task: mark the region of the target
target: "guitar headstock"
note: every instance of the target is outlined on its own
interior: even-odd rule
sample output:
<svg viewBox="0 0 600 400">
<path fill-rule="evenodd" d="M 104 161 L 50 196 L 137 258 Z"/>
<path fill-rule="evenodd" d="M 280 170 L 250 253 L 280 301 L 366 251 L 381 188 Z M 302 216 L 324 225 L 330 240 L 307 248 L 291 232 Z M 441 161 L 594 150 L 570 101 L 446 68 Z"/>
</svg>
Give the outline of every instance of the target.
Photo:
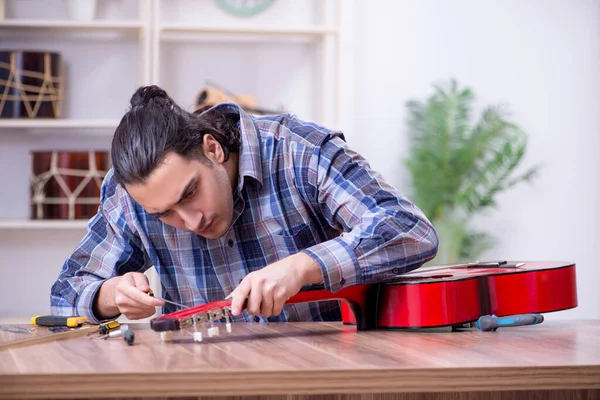
<svg viewBox="0 0 600 400">
<path fill-rule="evenodd" d="M 203 332 L 205 328 L 209 338 L 220 335 L 219 321 L 224 319 L 226 331 L 231 334 L 231 300 L 221 300 L 212 302 L 203 305 L 165 314 L 150 321 L 151 329 L 160 333 L 162 341 L 166 341 L 172 338 L 173 332 L 178 331 L 183 332 L 191 330 L 194 341 L 199 342 L 203 340 Z"/>
</svg>

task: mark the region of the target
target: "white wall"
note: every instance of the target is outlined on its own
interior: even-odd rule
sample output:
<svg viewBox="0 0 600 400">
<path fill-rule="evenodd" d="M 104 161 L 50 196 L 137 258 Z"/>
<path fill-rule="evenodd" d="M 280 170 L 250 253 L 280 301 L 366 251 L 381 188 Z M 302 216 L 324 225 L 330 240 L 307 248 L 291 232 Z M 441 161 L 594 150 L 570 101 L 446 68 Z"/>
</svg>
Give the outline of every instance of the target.
<svg viewBox="0 0 600 400">
<path fill-rule="evenodd" d="M 320 50 L 317 41 L 298 39 L 290 42 L 252 37 L 204 38 L 193 35 L 173 35 L 161 42 L 159 82 L 182 107 L 192 110 L 198 93 L 210 80 L 235 93 L 255 95 L 261 107 L 276 109 L 283 107 L 311 119 L 318 119 L 321 99 L 318 95 Z M 41 49 L 60 52 L 63 58 L 65 85 L 62 117 L 73 119 L 119 119 L 127 109 L 130 97 L 141 82 L 139 62 L 141 54 L 138 36 L 134 33 L 6 30 L 0 33 L 0 48 Z M 49 312 L 49 288 L 56 278 L 63 263 L 85 233 L 85 229 L 0 229 L 0 320 L 28 321 L 24 317 Z M 29 218 L 29 151 L 54 149 L 77 150 L 92 148 L 106 150 L 110 149 L 111 132 L 71 130 L 68 134 L 59 130 L 49 131 L 12 130 L 2 129 L 0 133 L 0 189 L 0 220 L 25 220 Z M 309 26 L 320 22 L 322 0 L 278 1 L 258 17 L 247 19 L 231 16 L 218 9 L 213 0 L 163 0 L 160 11 L 163 21 L 211 25 L 243 23 L 258 26 L 275 23 L 279 26 Z M 6 18 L 68 20 L 66 2 L 61 0 L 6 0 Z M 138 20 L 138 2 L 143 0 L 102 0 L 98 2 L 97 20 Z"/>
<path fill-rule="evenodd" d="M 41 49 L 60 52 L 63 59 L 65 82 L 64 90 L 63 117 L 78 119 L 119 119 L 127 105 L 129 97 L 138 85 L 139 78 L 138 57 L 138 43 L 135 36 L 110 33 L 31 31 L 16 30 L 2 32 L 0 43 L 1 48 L 30 49 Z M 63 230 L 43 229 L 0 229 L 0 319 L 28 317 L 49 312 L 49 291 L 61 268 L 63 263 L 85 232 L 84 228 Z M 1 129 L 0 134 L 0 159 L 3 165 L 0 172 L 0 220 L 25 220 L 29 218 L 29 152 L 35 150 L 62 149 L 66 150 L 109 149 L 111 135 L 101 131 L 56 130 L 51 132 Z M 6 1 L 6 17 L 63 20 L 68 19 L 65 1 L 44 2 L 37 0 L 10 1 Z M 100 18 L 133 20 L 137 18 L 136 1 L 112 2 L 110 7 L 99 7 Z"/>
<path fill-rule="evenodd" d="M 577 262 L 579 308 L 552 314 L 548 318 L 600 318 L 600 269 L 595 258 L 595 247 L 600 237 L 598 233 L 600 189 L 598 149 L 600 142 L 600 2 L 593 0 L 578 0 L 567 2 L 559 0 L 496 1 L 457 0 L 450 2 L 431 0 L 375 1 L 357 2 L 356 53 L 360 56 L 356 67 L 357 101 L 356 119 L 344 121 L 345 128 L 352 129 L 352 142 L 386 177 L 403 189 L 407 179 L 399 158 L 406 155 L 404 102 L 410 98 L 424 98 L 431 93 L 431 84 L 455 76 L 461 84 L 470 86 L 478 96 L 478 106 L 501 102 L 509 105 L 514 120 L 530 134 L 529 149 L 523 165 L 544 164 L 539 178 L 531 187 L 525 184 L 499 196 L 499 209 L 479 220 L 479 227 L 491 231 L 499 240 L 499 245 L 482 257 L 488 259 L 562 260 Z"/>
<path fill-rule="evenodd" d="M 523 185 L 500 196 L 500 209 L 479 221 L 481 227 L 494 230 L 501 243 L 484 258 L 568 260 L 577 262 L 580 306 L 574 310 L 557 313 L 548 318 L 600 318 L 600 294 L 596 289 L 600 276 L 592 252 L 598 237 L 594 224 L 600 221 L 595 205 L 599 199 L 600 185 L 596 172 L 600 163 L 594 153 L 599 147 L 600 70 L 600 3 L 594 0 L 576 0 L 570 3 L 558 0 L 509 0 L 502 2 L 455 1 L 345 0 L 342 23 L 342 92 L 341 125 L 351 145 L 366 156 L 392 183 L 404 190 L 407 177 L 401 165 L 401 157 L 406 155 L 404 102 L 410 98 L 423 98 L 430 93 L 432 83 L 453 76 L 476 91 L 480 105 L 505 101 L 513 111 L 514 119 L 530 134 L 530 147 L 524 164 L 544 163 L 544 168 L 534 186 Z M 48 289 L 65 259 L 84 231 L 0 231 L 0 317 L 31 315 L 48 310 Z M 68 101 L 66 111 L 77 117 L 102 118 L 118 117 L 125 107 L 138 77 L 137 67 L 129 68 L 123 62 L 125 56 L 137 56 L 135 39 L 112 48 L 109 43 L 90 42 L 91 55 L 83 55 L 81 42 L 75 39 L 64 45 L 52 35 L 40 39 L 42 45 L 59 47 L 70 56 L 72 73 L 80 86 L 96 94 L 98 107 L 91 107 L 81 102 Z M 10 169 L 0 168 L 0 180 L 4 192 L 0 198 L 0 218 L 23 218 L 27 212 L 27 151 L 52 145 L 77 147 L 70 137 L 47 138 L 37 145 L 21 132 L 4 133 L 0 141 L 0 158 L 16 166 Z M 309 45 L 299 44 L 280 60 L 261 47 L 260 54 L 282 65 L 273 71 L 292 71 L 290 62 L 313 53 Z M 202 60 L 203 50 L 211 46 L 187 44 L 169 44 L 164 50 L 176 60 L 184 60 L 183 51 L 191 51 L 198 60 Z M 195 86 L 184 86 L 170 74 L 163 77 L 184 105 L 191 105 Z M 283 98 L 304 105 L 309 86 L 304 86 L 295 95 L 286 89 L 281 91 Z M 194 58 L 179 69 L 173 64 L 164 64 L 162 74 L 191 73 Z M 16 34 L 0 42 L 2 46 L 27 45 L 37 47 L 25 37 Z M 239 79 L 231 81 L 231 90 L 252 90 L 257 86 Z M 43 2 L 23 1 L 32 10 L 49 9 L 59 18 L 57 8 L 40 6 Z M 303 77 L 311 77 L 314 72 L 306 59 L 298 73 Z M 117 92 L 111 97 L 108 87 L 100 84 L 110 78 L 116 80 Z M 93 74 L 83 76 L 77 75 L 92 62 L 99 63 Z M 108 145 L 108 137 L 96 137 L 88 140 L 89 144 Z M 301 109 L 312 117 L 315 108 L 303 105 Z M 259 97 L 267 102 L 266 91 L 259 91 Z M 269 106 L 278 106 L 282 101 L 276 98 Z M 276 12 L 286 11 L 280 3 Z M 98 58 L 98 54 L 112 54 L 105 58 Z M 269 82 L 262 74 L 260 83 Z M 292 87 L 300 88 L 295 79 Z M 203 80 L 193 81 L 199 87 Z"/>
</svg>

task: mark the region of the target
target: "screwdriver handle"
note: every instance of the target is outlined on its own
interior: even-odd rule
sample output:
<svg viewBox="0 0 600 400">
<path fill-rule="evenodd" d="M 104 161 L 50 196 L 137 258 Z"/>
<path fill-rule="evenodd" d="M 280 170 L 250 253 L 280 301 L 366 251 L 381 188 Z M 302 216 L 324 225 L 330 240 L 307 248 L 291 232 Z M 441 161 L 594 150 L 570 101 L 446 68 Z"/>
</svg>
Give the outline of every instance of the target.
<svg viewBox="0 0 600 400">
<path fill-rule="evenodd" d="M 498 327 L 519 326 L 532 325 L 542 323 L 544 319 L 543 314 L 520 314 L 518 315 L 498 317 L 494 315 L 488 315 L 480 317 L 477 322 L 477 328 L 483 331 L 495 331 Z"/>
<path fill-rule="evenodd" d="M 133 331 L 127 329 L 127 330 L 124 331 L 123 336 L 124 340 L 127 344 L 131 346 L 134 342 L 135 336 Z"/>
<path fill-rule="evenodd" d="M 121 326 L 119 322 L 115 320 L 111 321 L 110 321 L 100 324 L 98 328 L 98 332 L 100 335 L 104 335 L 109 333 L 110 332 L 115 330 Z"/>
<path fill-rule="evenodd" d="M 52 327 L 79 327 L 86 323 L 87 321 L 86 317 L 65 316 L 43 315 L 31 317 L 31 323 L 34 325 Z"/>
</svg>

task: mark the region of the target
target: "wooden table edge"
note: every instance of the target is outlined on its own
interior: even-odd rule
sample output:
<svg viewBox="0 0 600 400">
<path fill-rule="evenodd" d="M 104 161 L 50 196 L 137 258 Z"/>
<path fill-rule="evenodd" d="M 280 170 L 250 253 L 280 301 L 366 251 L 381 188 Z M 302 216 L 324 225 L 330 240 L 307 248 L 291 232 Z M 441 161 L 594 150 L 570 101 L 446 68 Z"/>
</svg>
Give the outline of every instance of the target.
<svg viewBox="0 0 600 400">
<path fill-rule="evenodd" d="M 198 396 L 312 394 L 392 393 L 502 391 L 541 390 L 600 389 L 600 365 L 578 365 L 572 366 L 482 367 L 476 368 L 379 369 L 341 370 L 235 371 L 186 372 L 116 373 L 4 374 L 0 375 L 0 394 L 3 399 L 22 398 L 98 398 Z"/>
</svg>

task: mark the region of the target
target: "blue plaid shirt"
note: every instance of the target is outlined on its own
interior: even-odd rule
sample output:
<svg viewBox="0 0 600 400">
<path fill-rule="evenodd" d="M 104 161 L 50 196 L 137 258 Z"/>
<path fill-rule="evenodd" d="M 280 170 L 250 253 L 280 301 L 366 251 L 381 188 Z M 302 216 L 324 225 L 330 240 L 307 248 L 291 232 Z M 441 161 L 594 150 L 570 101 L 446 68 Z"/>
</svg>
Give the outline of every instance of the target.
<svg viewBox="0 0 600 400">
<path fill-rule="evenodd" d="M 305 252 L 317 261 L 323 273 L 325 288 L 333 292 L 347 286 L 391 278 L 416 268 L 433 258 L 437 251 L 438 235 L 421 211 L 373 170 L 363 158 L 347 146 L 343 134 L 300 119 L 293 115 L 257 116 L 248 114 L 232 103 L 213 107 L 234 107 L 241 117 L 239 125 L 241 138 L 238 185 L 234 195 L 234 222 L 224 237 L 213 241 L 167 225 L 149 215 L 115 181 L 111 170 L 104 179 L 98 213 L 89 221 L 87 233 L 65 263 L 51 290 L 51 312 L 58 315 L 78 315 L 99 322 L 92 310 L 94 297 L 104 280 L 133 271 L 142 272 L 154 266 L 160 278 L 163 294 L 166 299 L 192 306 L 223 299 L 249 273 L 299 251 Z M 340 320 L 340 312 L 337 300 L 284 306 L 283 312 L 268 321 L 315 321 Z M 245 312 L 233 319 L 251 321 L 255 318 Z M 165 313 L 176 310 L 168 303 L 162 308 Z"/>
</svg>

